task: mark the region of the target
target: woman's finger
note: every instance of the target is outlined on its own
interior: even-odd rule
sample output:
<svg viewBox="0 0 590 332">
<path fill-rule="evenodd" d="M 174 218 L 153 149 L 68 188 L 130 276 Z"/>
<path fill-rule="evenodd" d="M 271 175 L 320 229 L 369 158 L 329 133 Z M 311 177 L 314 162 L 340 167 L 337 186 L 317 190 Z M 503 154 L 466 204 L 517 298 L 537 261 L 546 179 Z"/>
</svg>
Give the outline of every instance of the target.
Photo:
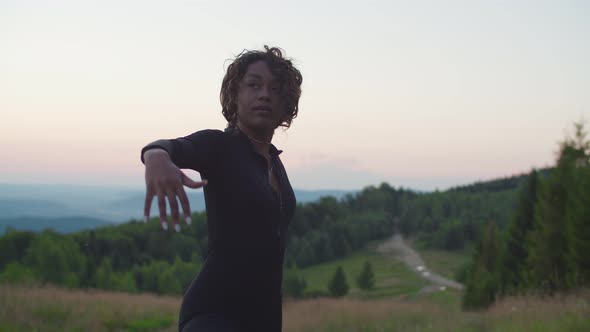
<svg viewBox="0 0 590 332">
<path fill-rule="evenodd" d="M 183 173 L 182 172 L 181 178 L 182 176 L 182 184 L 190 188 L 195 189 L 200 188 L 206 185 L 207 184 L 207 180 L 199 181 L 195 181 L 191 179 Z"/>
<path fill-rule="evenodd" d="M 168 228 L 166 213 L 166 207 L 165 194 L 160 191 L 159 190 L 157 195 L 160 218 L 161 227 L 165 230 L 169 229 Z"/>
<path fill-rule="evenodd" d="M 168 191 L 167 196 L 170 207 L 173 226 L 175 231 L 178 232 L 180 231 L 179 218 L 178 204 L 175 193 L 174 191 Z"/>
<path fill-rule="evenodd" d="M 151 208 L 151 204 L 153 200 L 154 194 L 149 190 L 146 191 L 146 196 L 144 204 L 144 221 L 146 224 L 149 220 L 150 212 Z"/>
<path fill-rule="evenodd" d="M 191 216 L 190 203 L 186 194 L 183 187 L 180 187 L 177 191 L 176 195 L 177 195 L 180 201 L 183 211 L 184 218 L 187 225 L 190 225 L 192 221 Z"/>
</svg>

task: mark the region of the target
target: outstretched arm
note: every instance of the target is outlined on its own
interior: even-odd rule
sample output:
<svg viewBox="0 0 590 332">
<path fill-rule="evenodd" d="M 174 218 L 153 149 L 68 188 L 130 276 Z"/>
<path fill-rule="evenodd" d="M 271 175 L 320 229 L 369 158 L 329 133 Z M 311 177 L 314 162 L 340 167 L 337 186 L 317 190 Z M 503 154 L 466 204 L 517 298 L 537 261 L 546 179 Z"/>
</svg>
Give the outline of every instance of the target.
<svg viewBox="0 0 590 332">
<path fill-rule="evenodd" d="M 146 183 L 146 199 L 144 209 L 144 216 L 148 221 L 152 199 L 157 195 L 161 221 L 163 229 L 167 229 L 166 216 L 166 198 L 168 199 L 175 230 L 180 230 L 179 222 L 178 199 L 182 207 L 186 222 L 190 223 L 191 212 L 188 199 L 183 186 L 191 188 L 199 188 L 205 185 L 207 181 L 194 181 L 186 176 L 180 169 L 186 168 L 198 171 L 204 179 L 213 174 L 218 167 L 220 149 L 223 141 L 224 133 L 218 130 L 201 130 L 190 135 L 174 139 L 163 139 L 150 143 L 142 149 L 141 158 L 146 167 L 145 175 Z"/>
<path fill-rule="evenodd" d="M 154 148 L 145 151 L 142 156 L 145 166 L 146 196 L 144 207 L 144 217 L 146 222 L 148 221 L 153 197 L 157 196 L 161 224 L 163 229 L 167 230 L 168 226 L 166 219 L 166 197 L 169 202 L 173 224 L 176 231 L 180 231 L 178 200 L 182 207 L 185 220 L 188 225 L 191 221 L 191 213 L 189 201 L 183 186 L 186 186 L 193 189 L 202 187 L 206 184 L 206 180 L 202 181 L 194 181 L 184 174 L 172 161 L 167 151 L 160 148 Z"/>
</svg>

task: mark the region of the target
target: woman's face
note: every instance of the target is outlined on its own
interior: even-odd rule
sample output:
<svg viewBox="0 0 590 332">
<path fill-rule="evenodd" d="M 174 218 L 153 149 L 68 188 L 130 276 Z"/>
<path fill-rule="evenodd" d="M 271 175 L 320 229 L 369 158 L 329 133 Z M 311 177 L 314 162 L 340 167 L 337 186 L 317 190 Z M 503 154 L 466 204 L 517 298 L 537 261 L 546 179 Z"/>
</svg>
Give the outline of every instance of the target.
<svg viewBox="0 0 590 332">
<path fill-rule="evenodd" d="M 249 65 L 245 75 L 241 80 L 238 94 L 237 111 L 237 125 L 242 129 L 260 133 L 266 133 L 274 131 L 279 125 L 282 119 L 283 111 L 279 95 L 280 87 L 279 83 L 271 72 L 269 66 L 263 61 L 258 61 Z"/>
</svg>

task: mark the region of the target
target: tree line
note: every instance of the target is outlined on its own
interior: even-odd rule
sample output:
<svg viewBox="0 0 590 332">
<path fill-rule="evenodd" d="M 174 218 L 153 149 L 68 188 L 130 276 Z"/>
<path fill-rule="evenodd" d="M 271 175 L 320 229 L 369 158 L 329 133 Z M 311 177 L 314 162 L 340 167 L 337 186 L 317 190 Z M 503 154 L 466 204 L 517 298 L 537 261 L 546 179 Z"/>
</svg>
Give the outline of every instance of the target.
<svg viewBox="0 0 590 332">
<path fill-rule="evenodd" d="M 465 274 L 466 290 L 463 300 L 463 306 L 468 309 L 477 309 L 489 307 L 499 297 L 529 293 L 551 294 L 556 291 L 567 291 L 590 284 L 590 145 L 583 122 L 574 124 L 574 134 L 561 142 L 555 167 L 549 172 L 540 172 L 533 170 L 528 176 L 519 193 L 516 208 L 507 227 L 502 229 L 495 223 L 489 223 L 484 227 L 471 263 Z"/>
<path fill-rule="evenodd" d="M 148 223 L 132 220 L 126 223 L 67 234 L 62 234 L 49 229 L 39 232 L 8 230 L 0 239 L 0 282 L 34 282 L 49 283 L 74 288 L 95 288 L 133 292 L 147 291 L 162 294 L 182 294 L 199 271 L 207 249 L 207 226 L 205 213 L 194 213 L 192 218 L 195 222 L 179 233 L 162 231 L 155 219 Z M 325 197 L 316 202 L 299 205 L 291 225 L 286 256 L 286 265 L 303 267 L 348 255 L 352 251 L 364 246 L 370 241 L 390 236 L 393 229 L 393 212 L 388 204 L 398 196 L 412 193 L 402 190 L 395 190 L 384 183 L 380 188 L 368 187 L 355 195 L 350 195 L 339 201 L 332 197 Z"/>
</svg>

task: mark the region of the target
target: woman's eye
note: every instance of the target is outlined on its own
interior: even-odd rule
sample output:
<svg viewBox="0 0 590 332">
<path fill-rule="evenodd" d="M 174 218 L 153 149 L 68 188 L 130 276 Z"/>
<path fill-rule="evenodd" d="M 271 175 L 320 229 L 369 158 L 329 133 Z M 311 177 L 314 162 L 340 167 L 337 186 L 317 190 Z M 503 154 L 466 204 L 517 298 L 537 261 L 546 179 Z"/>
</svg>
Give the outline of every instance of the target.
<svg viewBox="0 0 590 332">
<path fill-rule="evenodd" d="M 251 82 L 247 83 L 247 86 L 253 88 L 258 88 L 259 86 L 260 85 L 256 82 Z"/>
</svg>

